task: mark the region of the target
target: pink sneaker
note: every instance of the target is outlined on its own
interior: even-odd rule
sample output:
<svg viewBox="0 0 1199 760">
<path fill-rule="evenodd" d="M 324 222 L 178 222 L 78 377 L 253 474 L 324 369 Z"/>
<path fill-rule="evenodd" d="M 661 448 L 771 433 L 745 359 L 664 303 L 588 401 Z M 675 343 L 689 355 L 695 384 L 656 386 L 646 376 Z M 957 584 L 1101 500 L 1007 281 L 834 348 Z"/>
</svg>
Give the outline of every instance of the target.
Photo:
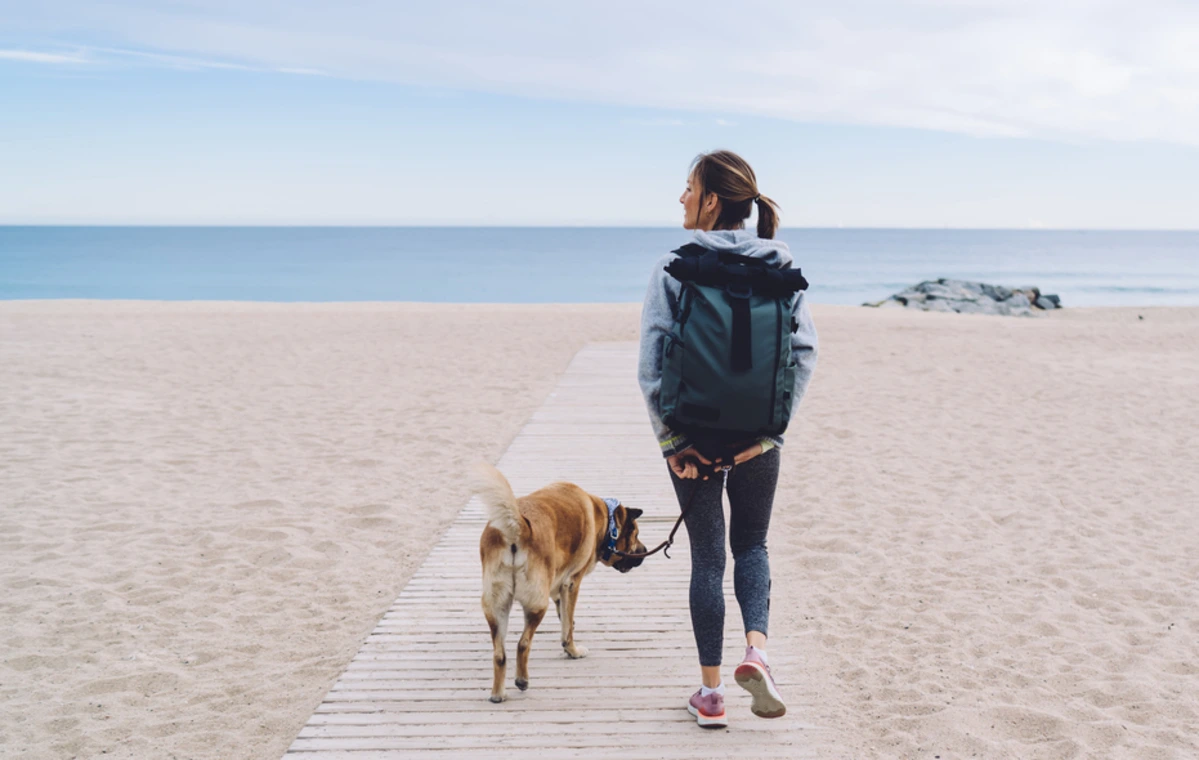
<svg viewBox="0 0 1199 760">
<path fill-rule="evenodd" d="M 707 728 L 718 728 L 727 727 L 728 723 L 724 706 L 723 694 L 712 693 L 704 697 L 701 690 L 695 693 L 689 700 L 688 711 L 696 717 L 699 726 Z"/>
<path fill-rule="evenodd" d="M 735 671 L 735 681 L 752 695 L 751 712 L 758 717 L 767 718 L 775 718 L 783 716 L 786 712 L 786 707 L 772 677 L 769 667 L 752 647 L 747 647 L 745 658 Z"/>
</svg>

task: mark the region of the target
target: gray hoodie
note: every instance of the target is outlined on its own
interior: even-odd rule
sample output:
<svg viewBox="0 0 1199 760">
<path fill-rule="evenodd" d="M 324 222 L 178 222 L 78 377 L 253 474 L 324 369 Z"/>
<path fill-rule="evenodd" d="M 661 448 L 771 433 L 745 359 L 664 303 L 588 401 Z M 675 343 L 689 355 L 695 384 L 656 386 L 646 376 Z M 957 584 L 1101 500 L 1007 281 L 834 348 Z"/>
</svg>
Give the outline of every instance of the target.
<svg viewBox="0 0 1199 760">
<path fill-rule="evenodd" d="M 661 383 L 663 335 L 668 334 L 676 317 L 682 285 L 663 270 L 678 255 L 671 253 L 659 260 L 654 267 L 642 310 L 639 367 L 639 382 L 646 401 L 652 425 L 665 458 L 682 451 L 692 445 L 686 435 L 669 429 L 658 416 L 658 405 Z M 694 232 L 694 242 L 707 248 L 762 259 L 779 268 L 790 268 L 792 258 L 787 246 L 782 241 L 761 239 L 746 230 L 707 231 Z M 817 361 L 817 337 L 804 292 L 799 291 L 795 300 L 793 312 L 799 328 L 792 335 L 792 354 L 797 365 L 792 406 L 792 420 L 811 378 Z M 762 438 L 779 447 L 783 445 L 782 435 Z"/>
</svg>

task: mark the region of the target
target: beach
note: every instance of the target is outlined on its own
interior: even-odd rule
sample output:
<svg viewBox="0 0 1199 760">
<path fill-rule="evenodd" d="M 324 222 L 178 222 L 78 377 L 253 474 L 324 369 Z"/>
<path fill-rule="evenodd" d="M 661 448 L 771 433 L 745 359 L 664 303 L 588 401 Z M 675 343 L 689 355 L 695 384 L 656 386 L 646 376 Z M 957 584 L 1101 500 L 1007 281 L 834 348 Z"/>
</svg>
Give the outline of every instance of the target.
<svg viewBox="0 0 1199 760">
<path fill-rule="evenodd" d="M 0 620 L 0 758 L 278 758 L 470 494 L 466 474 L 477 459 L 495 462 L 580 348 L 590 341 L 636 341 L 640 305 L 264 304 L 226 302 L 0 301 Z M 772 627 L 811 628 L 806 672 L 780 674 L 780 680 L 821 694 L 843 758 L 1185 758 L 1199 756 L 1199 538 L 1192 514 L 1198 504 L 1199 308 L 1067 309 L 1030 320 L 819 305 L 813 311 L 822 342 L 818 373 L 787 437 L 770 541 L 773 574 Z"/>
</svg>

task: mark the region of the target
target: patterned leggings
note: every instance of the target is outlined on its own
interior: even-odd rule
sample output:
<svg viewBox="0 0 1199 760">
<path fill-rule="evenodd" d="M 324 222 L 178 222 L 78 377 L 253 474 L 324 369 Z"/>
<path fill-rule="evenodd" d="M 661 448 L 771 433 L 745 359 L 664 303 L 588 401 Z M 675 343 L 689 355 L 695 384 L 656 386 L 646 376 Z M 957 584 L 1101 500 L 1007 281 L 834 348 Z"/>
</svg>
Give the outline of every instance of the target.
<svg viewBox="0 0 1199 760">
<path fill-rule="evenodd" d="M 733 469 L 728 475 L 726 488 L 730 505 L 729 541 L 734 561 L 734 587 L 746 631 L 767 633 L 771 579 L 766 541 L 779 471 L 780 449 L 775 448 Z M 690 612 L 701 666 L 721 665 L 725 611 L 723 581 L 726 562 L 725 531 L 721 478 L 683 480 L 670 473 L 681 508 L 686 505 L 695 487 L 699 490 L 685 519 L 691 550 Z"/>
</svg>

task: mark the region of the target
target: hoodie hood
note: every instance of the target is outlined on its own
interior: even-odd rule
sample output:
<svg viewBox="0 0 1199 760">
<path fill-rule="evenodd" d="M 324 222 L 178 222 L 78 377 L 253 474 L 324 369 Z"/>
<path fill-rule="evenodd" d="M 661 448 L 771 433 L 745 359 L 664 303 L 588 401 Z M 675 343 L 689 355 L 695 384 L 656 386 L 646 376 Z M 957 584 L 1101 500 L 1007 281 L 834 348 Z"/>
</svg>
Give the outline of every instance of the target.
<svg viewBox="0 0 1199 760">
<path fill-rule="evenodd" d="M 786 243 L 773 239 L 762 239 L 753 233 L 746 230 L 717 230 L 711 231 L 695 230 L 694 235 L 694 242 L 709 249 L 761 259 L 778 268 L 788 268 L 793 260 Z"/>
</svg>

